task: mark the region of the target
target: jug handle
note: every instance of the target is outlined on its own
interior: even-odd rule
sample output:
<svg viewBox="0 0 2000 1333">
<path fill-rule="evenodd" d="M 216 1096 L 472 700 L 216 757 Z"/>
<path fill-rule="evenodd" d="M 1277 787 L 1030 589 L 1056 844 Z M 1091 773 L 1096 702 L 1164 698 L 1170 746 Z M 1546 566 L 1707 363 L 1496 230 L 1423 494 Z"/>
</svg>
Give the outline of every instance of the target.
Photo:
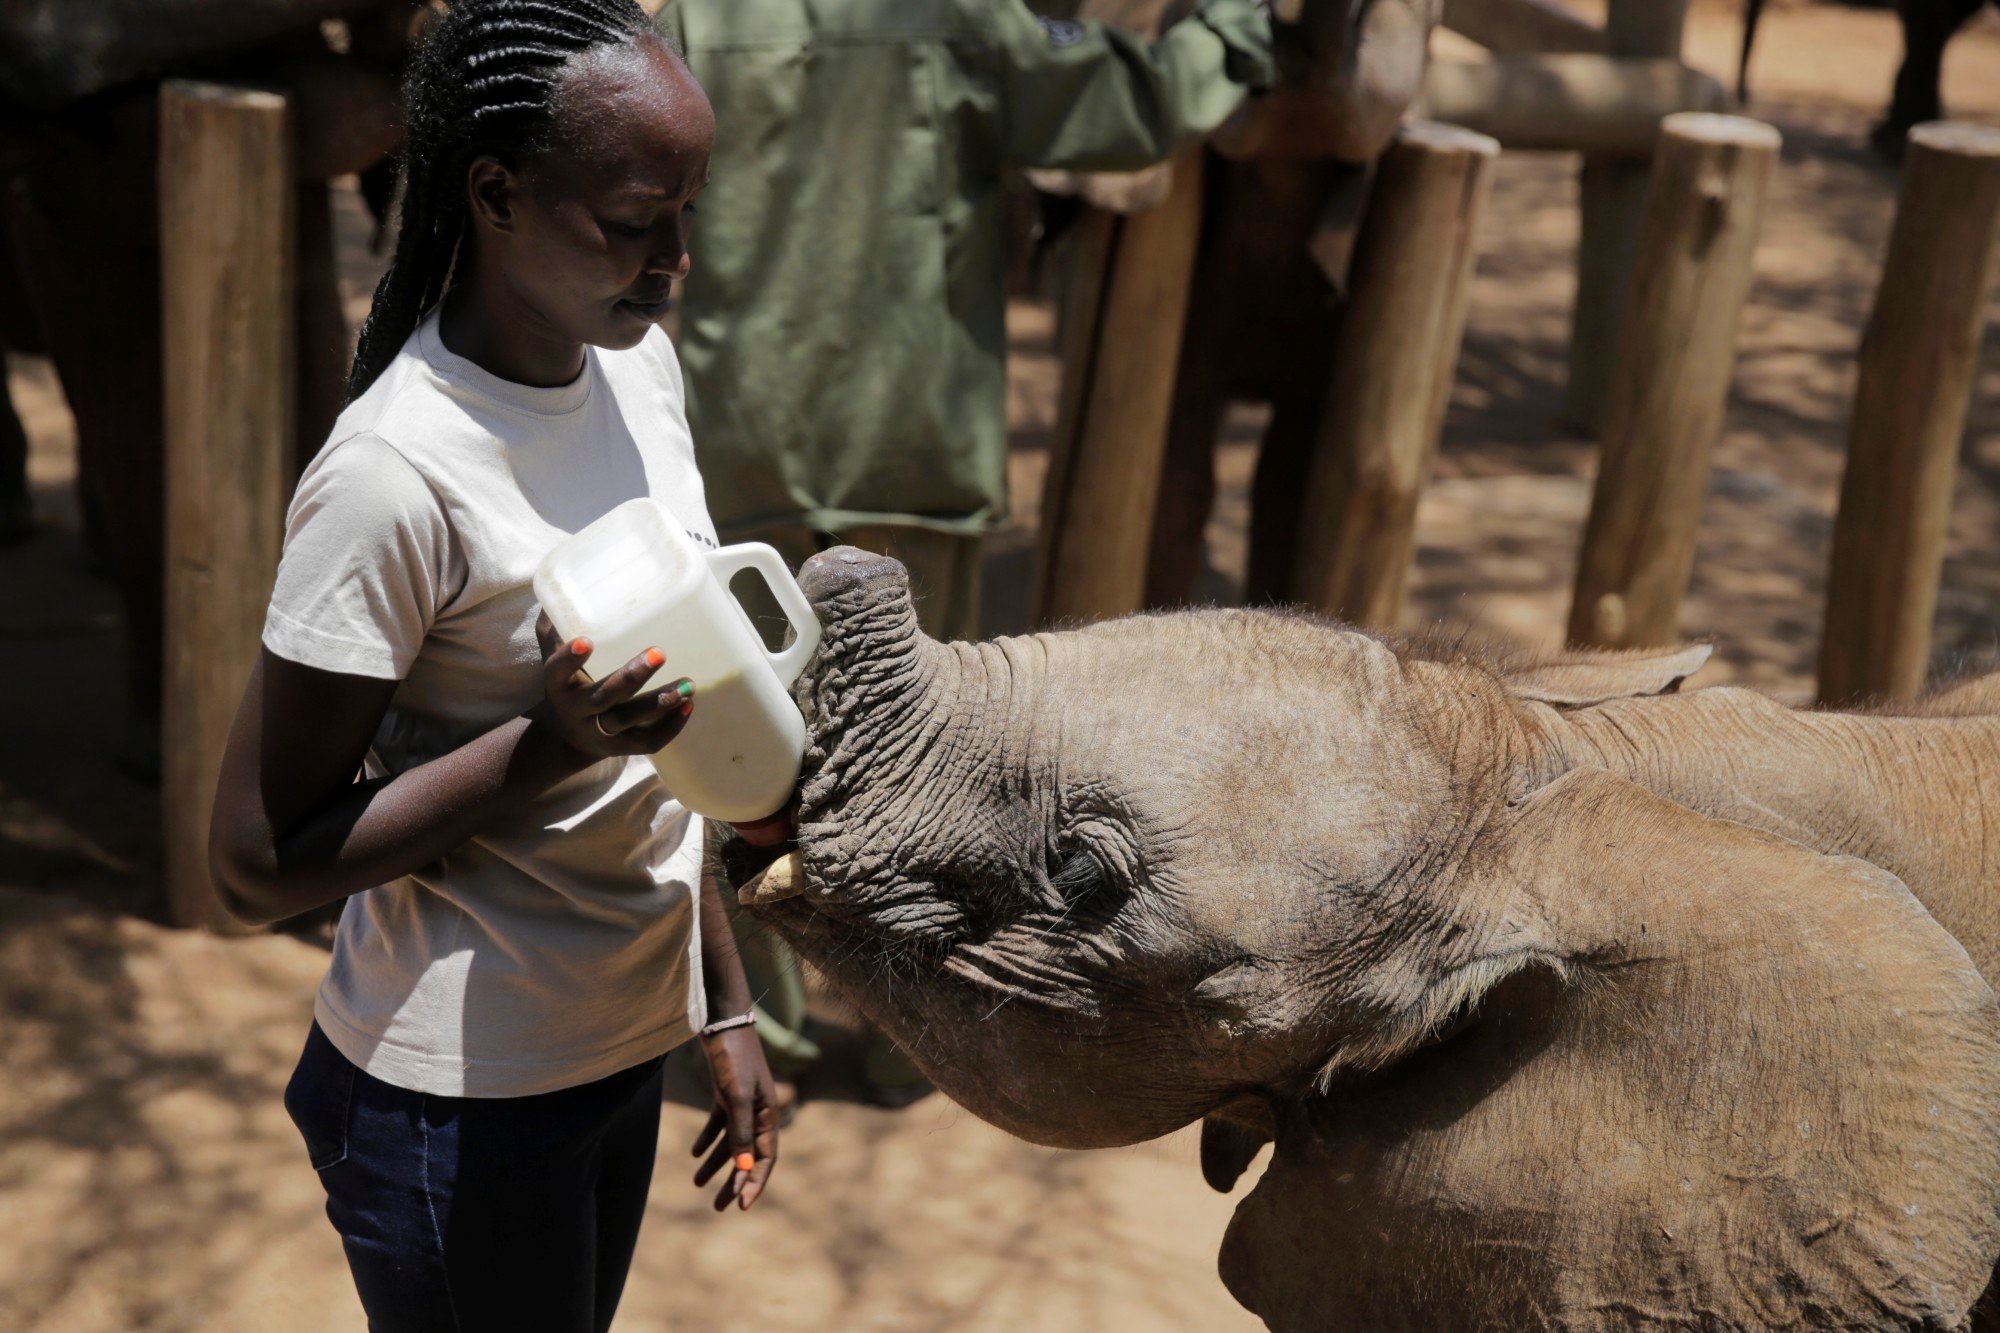
<svg viewBox="0 0 2000 1333">
<path fill-rule="evenodd" d="M 744 569 L 755 569 L 769 588 L 794 632 L 793 642 L 779 652 L 766 652 L 771 665 L 783 685 L 789 687 L 805 668 L 821 638 L 822 626 L 777 550 L 763 543 L 743 543 L 708 552 L 707 559 L 712 573 L 727 587 L 732 577 Z M 729 598 L 749 625 L 748 615 L 733 595 Z M 753 635 L 762 642 L 752 625 Z"/>
</svg>

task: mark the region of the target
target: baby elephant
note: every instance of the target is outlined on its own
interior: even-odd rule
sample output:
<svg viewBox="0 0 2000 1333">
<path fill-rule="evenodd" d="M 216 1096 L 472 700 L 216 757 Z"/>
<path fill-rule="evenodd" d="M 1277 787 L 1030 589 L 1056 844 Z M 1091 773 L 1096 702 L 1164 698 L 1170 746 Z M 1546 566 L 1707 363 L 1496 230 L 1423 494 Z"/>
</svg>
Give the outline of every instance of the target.
<svg viewBox="0 0 2000 1333">
<path fill-rule="evenodd" d="M 977 645 L 933 643 L 918 632 L 904 571 L 893 561 L 843 547 L 814 558 L 800 578 L 827 627 L 818 659 L 799 687 L 809 731 L 797 856 L 744 888 L 743 900 L 816 963 L 954 1099 L 1029 1140 L 1076 1148 L 1134 1143 L 1205 1117 L 1204 1170 L 1226 1190 L 1267 1134 L 1277 1150 L 1224 1240 L 1221 1273 L 1236 1297 L 1275 1329 L 1968 1328 L 2000 1247 L 2000 1012 L 1988 983 L 2000 953 L 2000 683 L 1974 682 L 1912 717 L 1795 712 L 1740 689 L 1674 693 L 1707 651 L 1581 655 L 1535 665 L 1495 664 L 1280 612 L 1190 611 Z"/>
</svg>

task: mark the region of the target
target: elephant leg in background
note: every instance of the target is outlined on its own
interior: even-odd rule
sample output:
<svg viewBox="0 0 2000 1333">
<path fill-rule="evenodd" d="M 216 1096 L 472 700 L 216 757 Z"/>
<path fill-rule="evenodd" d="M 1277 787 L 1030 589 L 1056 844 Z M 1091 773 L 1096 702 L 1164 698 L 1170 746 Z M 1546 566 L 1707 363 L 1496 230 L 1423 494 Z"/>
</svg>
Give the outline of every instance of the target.
<svg viewBox="0 0 2000 1333">
<path fill-rule="evenodd" d="M 9 397 L 4 383 L 0 383 L 0 546 L 16 544 L 32 536 L 35 528 L 27 478 L 28 444 L 23 427 Z"/>
<path fill-rule="evenodd" d="M 1321 373 L 1289 385 L 1272 402 L 1272 417 L 1261 444 L 1253 487 L 1244 601 L 1252 606 L 1294 601 L 1293 576 L 1308 478 L 1325 403 L 1328 378 Z M 1332 350 L 1325 345 L 1302 348 L 1300 362 L 1319 367 L 1327 366 Z"/>
<path fill-rule="evenodd" d="M 1215 500 L 1214 453 L 1226 406 L 1219 367 L 1227 342 L 1227 286 L 1209 254 L 1198 257 L 1178 369 L 1149 544 L 1144 605 L 1151 609 L 1189 604 L 1205 559 L 1204 531 Z"/>
<path fill-rule="evenodd" d="M 6 231 L 27 299 L 76 421 L 83 502 L 101 520 L 102 553 L 119 594 L 125 622 L 129 719 L 120 759 L 137 771 L 156 770 L 161 677 L 164 513 L 160 285 L 156 182 L 157 122 L 150 92 L 80 117 L 66 143 L 14 176 L 5 198 Z"/>
<path fill-rule="evenodd" d="M 1905 54 L 1896 77 L 1893 96 L 1885 119 L 1870 136 L 1875 148 L 1893 160 L 1900 160 L 1907 133 L 1915 125 L 1943 116 L 1940 94 L 1943 55 L 1950 40 L 1983 6 L 1987 0 L 1898 0 L 1897 7 L 1903 31 Z"/>
<path fill-rule="evenodd" d="M 0 380 L 0 546 L 21 542 L 32 536 L 35 529 L 31 496 L 27 479 L 28 443 L 23 426 L 11 402 L 4 380 Z M 27 315 L 26 297 L 13 266 L 12 251 L 6 237 L 4 212 L 0 210 L 0 353 L 10 350 L 40 351 L 39 340 Z"/>
<path fill-rule="evenodd" d="M 327 439 L 345 401 L 347 374 L 354 348 L 339 289 L 336 246 L 329 186 L 323 181 L 305 181 L 298 186 L 296 335 L 297 363 L 294 473 L 300 472 Z"/>
<path fill-rule="evenodd" d="M 1208 201 L 1149 556 L 1147 600 L 1152 607 L 1188 602 L 1204 557 L 1203 531 L 1214 500 L 1214 453 L 1227 403 L 1269 401 L 1274 414 L 1258 457 L 1243 600 L 1253 604 L 1287 598 L 1300 505 L 1337 323 L 1337 295 L 1306 248 L 1347 168 L 1330 163 L 1288 161 L 1233 162 L 1211 156 Z"/>
<path fill-rule="evenodd" d="M 83 508 L 97 517 L 105 562 L 118 589 L 127 631 L 126 657 L 130 722 L 120 761 L 139 773 L 156 771 L 163 652 L 164 452 L 160 252 L 157 228 L 157 120 L 151 90 L 83 121 L 64 148 L 17 175 L 4 201 L 7 234 L 27 297 L 77 423 Z M 285 444 L 296 466 L 319 447 L 339 410 L 349 349 L 334 270 L 333 238 L 325 184 L 302 184 L 297 319 L 299 350 L 297 436 Z"/>
<path fill-rule="evenodd" d="M 1236 341 L 1235 387 L 1243 398 L 1269 401 L 1272 415 L 1261 441 L 1253 480 L 1244 585 L 1244 604 L 1253 606 L 1289 601 L 1307 479 L 1337 345 L 1339 295 L 1312 257 L 1309 242 L 1349 169 L 1332 162 L 1247 163 L 1245 173 L 1260 204 L 1250 214 L 1238 244 L 1256 256 L 1255 305 L 1242 312 L 1242 336 Z"/>
</svg>

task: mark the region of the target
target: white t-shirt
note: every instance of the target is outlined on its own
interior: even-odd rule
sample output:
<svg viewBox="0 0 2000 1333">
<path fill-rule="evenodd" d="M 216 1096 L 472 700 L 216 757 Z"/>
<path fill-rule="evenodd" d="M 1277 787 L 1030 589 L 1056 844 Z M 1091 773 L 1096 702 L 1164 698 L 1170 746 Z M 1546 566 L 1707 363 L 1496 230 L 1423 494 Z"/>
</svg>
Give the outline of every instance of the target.
<svg viewBox="0 0 2000 1333">
<path fill-rule="evenodd" d="M 262 642 L 275 654 L 311 668 L 400 681 L 366 763 L 370 776 L 400 772 L 453 749 L 533 707 L 544 695 L 531 575 L 550 548 L 620 502 L 647 494 L 666 503 L 699 542 L 716 544 L 685 418 L 682 375 L 668 339 L 656 328 L 631 351 L 586 350 L 584 372 L 568 386 L 538 389 L 502 380 L 444 348 L 433 313 L 364 396 L 349 406 L 297 487 Z M 354 1064 L 398 1087 L 439 1095 L 524 1096 L 589 1082 L 658 1055 L 685 1040 L 706 1021 L 696 929 L 702 824 L 665 793 L 645 757 L 604 760 L 545 792 L 526 814 L 404 878 L 348 899 L 314 1013 L 329 1038 Z"/>
</svg>

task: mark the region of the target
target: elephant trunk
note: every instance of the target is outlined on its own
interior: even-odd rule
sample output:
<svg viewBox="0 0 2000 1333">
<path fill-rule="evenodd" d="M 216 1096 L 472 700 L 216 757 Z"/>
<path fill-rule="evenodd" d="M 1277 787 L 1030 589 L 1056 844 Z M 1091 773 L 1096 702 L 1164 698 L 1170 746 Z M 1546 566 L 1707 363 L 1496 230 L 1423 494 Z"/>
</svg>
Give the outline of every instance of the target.
<svg viewBox="0 0 2000 1333">
<path fill-rule="evenodd" d="M 800 792 L 801 837 L 838 840 L 842 835 L 842 812 L 853 795 L 893 774 L 901 762 L 914 762 L 928 721 L 945 715 L 955 673 L 951 650 L 922 634 L 912 602 L 907 573 L 898 561 L 849 547 L 837 547 L 810 558 L 800 570 L 799 583 L 824 626 L 820 647 L 796 689 L 809 731 Z"/>
</svg>

